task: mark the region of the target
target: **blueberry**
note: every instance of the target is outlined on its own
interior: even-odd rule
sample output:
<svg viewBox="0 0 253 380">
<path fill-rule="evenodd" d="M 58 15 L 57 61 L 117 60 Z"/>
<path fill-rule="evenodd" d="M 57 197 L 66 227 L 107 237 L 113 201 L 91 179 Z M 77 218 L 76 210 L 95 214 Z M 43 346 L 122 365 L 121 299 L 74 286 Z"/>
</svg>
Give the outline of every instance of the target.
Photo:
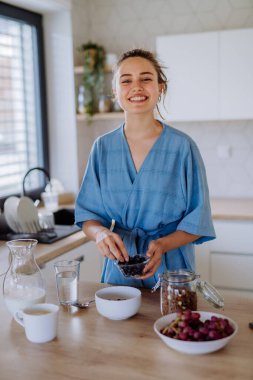
<svg viewBox="0 0 253 380">
<path fill-rule="evenodd" d="M 118 262 L 118 265 L 121 271 L 125 277 L 132 277 L 139 276 L 141 275 L 146 264 L 145 261 L 148 259 L 145 257 L 140 255 L 136 255 L 134 256 L 130 256 L 128 262 Z"/>
</svg>

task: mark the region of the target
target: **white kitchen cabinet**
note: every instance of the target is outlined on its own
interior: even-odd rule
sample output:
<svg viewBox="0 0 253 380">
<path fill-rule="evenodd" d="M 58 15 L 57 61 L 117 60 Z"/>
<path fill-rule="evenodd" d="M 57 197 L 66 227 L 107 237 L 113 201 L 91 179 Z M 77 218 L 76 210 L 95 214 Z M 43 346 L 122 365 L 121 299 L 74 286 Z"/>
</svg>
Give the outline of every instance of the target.
<svg viewBox="0 0 253 380">
<path fill-rule="evenodd" d="M 157 37 L 156 46 L 158 57 L 167 68 L 166 73 L 169 81 L 167 94 L 165 100 L 165 108 L 160 104 L 161 111 L 166 120 L 173 121 L 229 120 L 238 119 L 253 119 L 253 113 L 253 29 L 239 29 L 226 31 L 164 36 Z"/>
<path fill-rule="evenodd" d="M 217 238 L 214 240 L 196 247 L 196 270 L 201 273 L 203 279 L 209 281 L 218 289 L 224 291 L 235 290 L 242 294 L 253 297 L 253 236 L 252 232 L 253 228 L 253 222 L 249 221 L 236 221 L 220 220 L 214 222 Z"/>
<path fill-rule="evenodd" d="M 168 36 L 162 36 L 157 38 L 156 47 L 158 57 L 167 68 L 166 73 L 168 80 L 168 91 L 165 100 L 165 107 L 161 104 L 162 115 L 168 120 L 180 121 L 199 120 L 209 120 L 214 118 L 218 119 L 218 34 L 213 32 L 208 33 L 201 33 L 184 35 Z"/>
<path fill-rule="evenodd" d="M 209 281 L 210 279 L 210 261 L 209 263 L 210 255 L 210 251 L 209 242 L 198 245 L 195 245 L 195 252 L 196 268 L 196 272 L 200 275 L 202 280 L 204 280 Z"/>
<path fill-rule="evenodd" d="M 55 283 L 54 262 L 61 260 L 76 260 L 80 261 L 80 281 L 90 281 L 99 282 L 101 274 L 103 261 L 102 257 L 93 241 L 90 241 L 60 256 L 55 259 L 48 262 L 42 267 L 42 274 L 45 279 L 47 285 L 51 285 Z"/>
<path fill-rule="evenodd" d="M 232 30 L 219 33 L 220 37 L 220 88 L 221 104 L 220 115 L 221 119 L 253 119 L 253 33 L 253 29 L 243 29 L 241 30 Z"/>
</svg>

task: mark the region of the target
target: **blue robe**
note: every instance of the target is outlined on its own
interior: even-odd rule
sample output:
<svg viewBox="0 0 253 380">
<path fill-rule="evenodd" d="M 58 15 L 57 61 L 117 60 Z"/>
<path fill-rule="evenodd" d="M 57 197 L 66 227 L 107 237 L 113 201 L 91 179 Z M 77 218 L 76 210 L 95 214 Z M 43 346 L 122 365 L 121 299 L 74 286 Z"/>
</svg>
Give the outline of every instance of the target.
<svg viewBox="0 0 253 380">
<path fill-rule="evenodd" d="M 163 130 L 146 157 L 139 171 L 136 170 L 124 132 L 124 124 L 117 129 L 98 138 L 93 145 L 80 190 L 77 198 L 75 212 L 75 223 L 81 227 L 84 221 L 95 220 L 109 228 L 113 218 L 117 222 L 113 231 L 120 235 L 130 256 L 137 254 L 145 254 L 151 241 L 179 230 L 202 236 L 194 243 L 198 244 L 216 238 L 212 222 L 208 189 L 204 165 L 198 149 L 194 141 L 184 133 L 164 124 Z M 191 243 L 166 253 L 162 256 L 162 262 L 155 275 L 145 280 L 125 278 L 117 268 L 114 261 L 105 257 L 101 281 L 113 284 L 121 284 L 151 288 L 157 282 L 159 273 L 182 268 L 186 268 L 195 271 L 195 265 L 194 244 Z"/>
</svg>

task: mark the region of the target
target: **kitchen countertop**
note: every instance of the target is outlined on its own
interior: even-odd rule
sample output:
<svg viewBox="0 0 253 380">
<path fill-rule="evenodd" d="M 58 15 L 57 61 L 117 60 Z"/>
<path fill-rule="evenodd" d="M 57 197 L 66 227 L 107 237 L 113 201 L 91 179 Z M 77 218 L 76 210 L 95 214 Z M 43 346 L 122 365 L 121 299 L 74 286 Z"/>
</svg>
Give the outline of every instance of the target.
<svg viewBox="0 0 253 380">
<path fill-rule="evenodd" d="M 76 248 L 90 240 L 80 231 L 75 233 L 52 244 L 38 244 L 33 251 L 36 260 L 39 265 L 47 262 L 75 248 Z M 8 268 L 8 255 L 9 251 L 6 245 L 6 241 L 0 241 L 0 277 Z"/>
<path fill-rule="evenodd" d="M 214 220 L 238 220 L 253 221 L 253 199 L 243 199 L 215 198 L 211 198 L 210 203 L 211 201 L 211 205 L 212 215 Z"/>
<path fill-rule="evenodd" d="M 137 315 L 125 321 L 111 321 L 99 315 L 94 305 L 87 309 L 80 311 L 73 310 L 72 314 L 61 308 L 59 316 L 58 337 L 52 342 L 41 344 L 34 344 L 26 340 L 23 328 L 14 321 L 3 303 L 2 294 L 0 298 L 0 318 L 2 327 L 0 331 L 0 356 L 1 380 L 12 380 L 16 378 L 20 380 L 34 379 L 43 380 L 91 380 L 95 379 L 112 380 L 149 380 L 154 379 L 221 380 L 252 380 L 253 368 L 252 354 L 253 350 L 253 331 L 248 328 L 248 322 L 253 320 L 253 300 L 235 296 L 225 298 L 225 309 L 223 314 L 235 320 L 239 326 L 238 332 L 234 339 L 223 349 L 212 354 L 193 356 L 179 353 L 167 347 L 156 335 L 153 330 L 154 321 L 161 317 L 159 307 L 159 292 L 151 294 L 149 290 L 142 290 L 142 307 Z M 82 282 L 80 286 L 80 294 L 85 298 L 94 297 L 94 292 L 105 285 Z M 218 312 L 199 296 L 199 310 Z M 56 296 L 56 289 L 52 286 L 47 295 L 47 302 L 57 303 Z"/>
</svg>

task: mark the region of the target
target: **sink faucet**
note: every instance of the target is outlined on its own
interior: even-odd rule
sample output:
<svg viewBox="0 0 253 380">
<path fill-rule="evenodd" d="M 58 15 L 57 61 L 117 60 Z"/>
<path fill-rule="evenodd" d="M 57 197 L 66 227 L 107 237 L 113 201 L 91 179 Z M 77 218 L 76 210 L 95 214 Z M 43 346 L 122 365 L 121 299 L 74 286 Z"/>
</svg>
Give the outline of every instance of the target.
<svg viewBox="0 0 253 380">
<path fill-rule="evenodd" d="M 41 167 L 36 167 L 29 169 L 26 173 L 23 179 L 23 193 L 24 197 L 26 195 L 25 186 L 25 181 L 27 177 L 32 171 L 37 170 L 43 172 L 46 178 L 47 178 L 47 182 L 50 183 L 51 179 L 50 178 L 49 172 L 45 169 Z"/>
</svg>

